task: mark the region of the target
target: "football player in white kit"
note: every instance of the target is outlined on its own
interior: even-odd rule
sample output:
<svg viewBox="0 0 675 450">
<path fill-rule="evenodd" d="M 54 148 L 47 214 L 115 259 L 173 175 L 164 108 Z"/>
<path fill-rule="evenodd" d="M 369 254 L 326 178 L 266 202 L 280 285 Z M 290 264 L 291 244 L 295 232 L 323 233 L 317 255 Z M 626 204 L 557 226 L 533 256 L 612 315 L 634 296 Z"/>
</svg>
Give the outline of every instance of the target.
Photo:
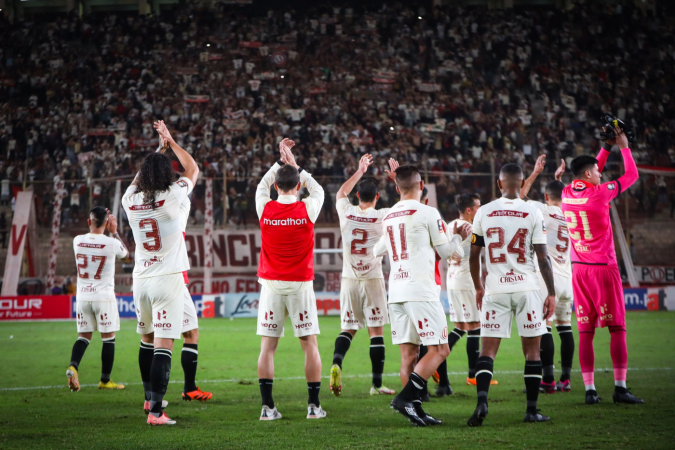
<svg viewBox="0 0 675 450">
<path fill-rule="evenodd" d="M 436 273 L 436 253 L 448 260 L 460 247 L 461 241 L 469 235 L 470 229 L 467 224 L 455 232 L 457 236 L 450 242 L 445 232 L 445 225 L 437 209 L 419 203 L 424 185 L 419 172 L 414 166 L 407 165 L 396 168 L 396 183 L 401 199 L 383 219 L 383 235 L 374 248 L 375 255 L 389 254 L 391 266 L 389 281 L 389 310 L 393 343 L 400 346 L 401 358 L 401 380 L 404 387 L 391 403 L 392 408 L 406 417 L 415 426 L 437 425 L 442 422 L 426 414 L 421 407 L 421 397 L 426 387 L 427 380 L 449 353 L 447 342 L 448 332 L 445 314 L 440 302 L 440 278 Z M 427 354 L 417 361 L 420 343 L 428 347 Z"/>
<path fill-rule="evenodd" d="M 122 201 L 135 239 L 134 298 L 138 322 L 137 331 L 141 336 L 141 348 L 139 354 L 139 364 L 149 409 L 147 423 L 151 425 L 171 425 L 176 424 L 162 410 L 162 404 L 169 380 L 174 340 L 180 338 L 184 311 L 184 272 L 190 269 L 183 233 L 183 221 L 180 210 L 181 203 L 191 192 L 199 174 L 198 166 L 190 154 L 176 144 L 163 121 L 154 124 L 156 130 L 169 145 L 185 170 L 182 176 L 176 181 L 169 158 L 158 152 L 145 157 L 138 174 L 123 196 Z M 154 350 L 152 357 L 149 351 L 150 344 Z"/>
<path fill-rule="evenodd" d="M 366 154 L 361 158 L 357 171 L 341 187 L 337 193 L 336 202 L 342 237 L 343 255 L 343 268 L 340 293 L 341 323 L 341 332 L 335 342 L 333 361 L 330 374 L 330 389 L 336 397 L 342 394 L 341 376 L 343 359 L 349 349 L 353 337 L 359 329 L 367 327 L 370 338 L 370 353 L 372 372 L 372 384 L 369 395 L 387 394 L 392 395 L 396 392 L 384 386 L 382 380 L 385 357 L 385 348 L 383 334 L 383 326 L 388 323 L 386 291 L 382 269 L 382 257 L 378 257 L 373 254 L 373 248 L 382 236 L 382 220 L 390 208 L 376 210 L 375 206 L 379 198 L 378 186 L 376 180 L 364 180 L 359 184 L 357 194 L 360 203 L 356 207 L 350 203 L 349 195 L 372 163 L 372 155 Z"/>
<path fill-rule="evenodd" d="M 114 216 L 108 214 L 108 210 L 101 206 L 96 206 L 91 211 L 88 219 L 89 233 L 75 237 L 73 244 L 78 271 L 76 302 L 77 324 L 78 337 L 72 349 L 70 364 L 66 373 L 71 391 L 80 391 L 78 368 L 85 351 L 91 340 L 93 331 L 101 332 L 102 346 L 101 356 L 102 368 L 99 389 L 124 389 L 124 385 L 118 384 L 110 380 L 110 376 L 114 362 L 115 344 L 115 333 L 120 327 L 118 306 L 114 290 L 115 258 L 125 258 L 129 253 L 117 232 L 117 222 Z M 111 237 L 103 235 L 107 228 Z"/>
<path fill-rule="evenodd" d="M 182 394 L 183 400 L 188 401 L 196 400 L 201 401 L 209 401 L 212 397 L 212 393 L 203 391 L 195 383 L 198 359 L 198 341 L 199 337 L 198 324 L 198 315 L 190 293 L 187 286 L 188 280 L 188 274 L 184 271 L 184 281 L 183 290 L 184 308 L 182 326 L 182 335 L 184 340 L 181 355 L 181 363 L 184 373 L 184 386 Z M 180 208 L 182 223 L 182 230 L 184 235 L 188 223 L 191 205 L 190 197 L 186 196 L 181 201 Z M 169 145 L 160 135 L 160 146 L 157 151 L 163 153 L 168 149 Z M 163 400 L 163 408 L 169 403 Z M 152 351 L 151 346 L 147 350 Z M 150 406 L 148 401 L 146 406 Z M 150 411 L 146 409 L 146 413 Z"/>
<path fill-rule="evenodd" d="M 561 208 L 562 200 L 562 191 L 565 187 L 561 180 L 565 170 L 565 163 L 563 159 L 555 174 L 555 180 L 547 184 L 545 188 L 545 204 L 534 200 L 527 200 L 527 202 L 541 211 L 547 232 L 547 249 L 554 277 L 556 296 L 556 306 L 555 313 L 547 323 L 547 332 L 541 338 L 541 357 L 543 368 L 543 376 L 540 391 L 546 393 L 554 393 L 558 391 L 567 392 L 571 390 L 570 378 L 575 347 L 573 331 L 571 325 L 571 317 L 573 300 L 571 260 L 570 256 L 569 233 L 565 218 Z M 555 347 L 551 332 L 553 320 L 561 341 L 561 362 L 562 372 L 559 383 L 555 383 L 554 364 Z M 545 155 L 541 155 L 538 159 L 531 176 L 526 180 L 521 193 L 521 198 L 526 199 L 532 185 L 545 166 Z M 546 291 L 546 287 L 540 272 L 538 272 L 542 296 Z"/>
<path fill-rule="evenodd" d="M 493 364 L 502 339 L 509 338 L 514 314 L 526 361 L 524 374 L 527 396 L 527 408 L 524 422 L 542 422 L 551 419 L 538 413 L 537 402 L 542 373 L 542 366 L 539 349 L 541 337 L 545 332 L 545 321 L 553 314 L 555 306 L 554 280 L 546 249 L 546 237 L 542 213 L 519 198 L 519 194 L 524 182 L 521 167 L 516 164 L 506 164 L 501 168 L 498 183 L 502 197 L 481 207 L 474 218 L 470 265 L 471 274 L 476 292 L 476 302 L 481 314 L 481 352 L 476 366 L 477 406 L 467 425 L 480 427 L 488 412 L 487 398 L 493 371 Z M 545 299 L 541 296 L 534 258 L 535 252 L 539 263 L 539 267 L 547 287 L 547 295 Z M 482 247 L 486 247 L 486 290 L 483 286 L 480 270 L 480 255 Z"/>
</svg>

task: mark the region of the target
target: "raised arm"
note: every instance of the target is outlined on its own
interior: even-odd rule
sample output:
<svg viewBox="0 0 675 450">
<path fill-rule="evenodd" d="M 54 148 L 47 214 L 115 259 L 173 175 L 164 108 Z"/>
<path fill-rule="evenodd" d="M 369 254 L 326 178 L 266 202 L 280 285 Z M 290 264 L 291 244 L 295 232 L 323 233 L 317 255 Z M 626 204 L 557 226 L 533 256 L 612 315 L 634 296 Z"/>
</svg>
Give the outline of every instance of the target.
<svg viewBox="0 0 675 450">
<path fill-rule="evenodd" d="M 336 197 L 337 201 L 343 198 L 347 198 L 358 182 L 366 172 L 368 168 L 372 163 L 372 155 L 368 154 L 364 154 L 360 160 L 358 169 L 340 188 L 337 193 Z"/>
<path fill-rule="evenodd" d="M 526 179 L 522 188 L 521 187 L 520 195 L 521 199 L 527 198 L 527 195 L 537 177 L 544 171 L 546 155 L 544 154 L 539 156 L 535 164 L 532 174 Z"/>
<path fill-rule="evenodd" d="M 128 250 L 125 245 L 118 233 L 117 228 L 117 221 L 114 215 L 113 215 L 108 211 L 107 225 L 106 227 L 110 234 L 114 239 L 118 240 L 121 247 L 115 250 L 116 257 L 121 259 L 125 257 L 129 254 Z"/>
<path fill-rule="evenodd" d="M 257 215 L 261 218 L 266 204 L 271 201 L 270 192 L 272 186 L 275 182 L 276 173 L 283 164 L 286 164 L 284 149 L 288 146 L 292 147 L 295 143 L 291 140 L 286 138 L 279 143 L 279 148 L 281 157 L 279 161 L 273 165 L 263 177 L 260 183 L 258 184 L 255 197 Z"/>
<path fill-rule="evenodd" d="M 322 187 L 310 174 L 299 167 L 296 162 L 293 154 L 291 150 L 294 145 L 294 141 L 286 140 L 288 141 L 285 145 L 283 140 L 280 145 L 281 161 L 296 168 L 299 172 L 300 178 L 300 182 L 305 185 L 309 192 L 309 197 L 302 200 L 305 204 L 307 209 L 307 213 L 311 221 L 315 223 L 319 215 L 325 198 L 325 194 Z"/>
<path fill-rule="evenodd" d="M 185 170 L 182 176 L 191 179 L 193 186 L 196 184 L 199 173 L 199 168 L 193 157 L 176 143 L 172 137 L 163 121 L 158 121 L 153 125 L 163 139 L 166 141 L 171 148 Z"/>
<path fill-rule="evenodd" d="M 628 147 L 628 141 L 626 136 L 619 128 L 615 128 L 615 132 L 617 136 L 616 141 L 616 145 L 618 145 L 621 150 L 624 166 L 625 173 L 617 180 L 620 185 L 620 192 L 624 192 L 633 184 L 638 180 L 639 176 L 636 164 L 632 156 L 631 150 Z"/>
</svg>

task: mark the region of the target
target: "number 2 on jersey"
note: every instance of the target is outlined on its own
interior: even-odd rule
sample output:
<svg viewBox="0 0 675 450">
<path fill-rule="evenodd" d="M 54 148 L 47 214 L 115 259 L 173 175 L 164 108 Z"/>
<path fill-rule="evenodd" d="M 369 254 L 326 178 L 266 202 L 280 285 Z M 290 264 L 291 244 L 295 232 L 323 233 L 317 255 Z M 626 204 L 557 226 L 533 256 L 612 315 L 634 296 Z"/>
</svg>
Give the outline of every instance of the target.
<svg viewBox="0 0 675 450">
<path fill-rule="evenodd" d="M 77 254 L 76 259 L 78 262 L 77 268 L 78 272 L 78 277 L 84 279 L 89 279 L 89 273 L 81 271 L 88 268 L 88 255 L 84 254 Z M 94 277 L 97 280 L 101 278 L 101 274 L 105 265 L 107 257 L 105 256 L 92 256 L 91 258 L 92 262 L 100 261 Z M 81 259 L 83 263 L 79 263 Z"/>
<path fill-rule="evenodd" d="M 162 246 L 161 241 L 161 237 L 159 232 L 159 228 L 156 220 L 151 218 L 141 219 L 139 223 L 139 228 L 142 230 L 149 226 L 151 229 L 151 231 L 146 231 L 145 234 L 147 238 L 153 238 L 153 243 L 143 243 L 143 247 L 150 252 L 155 252 L 161 249 Z"/>
<path fill-rule="evenodd" d="M 357 228 L 352 231 L 352 235 L 355 236 L 361 235 L 360 239 L 353 239 L 351 243 L 351 255 L 367 255 L 367 250 L 365 247 L 357 248 L 358 245 L 365 245 L 368 238 L 368 234 L 367 230 Z"/>
<path fill-rule="evenodd" d="M 400 255 L 397 250 L 394 233 L 394 230 L 392 226 L 387 226 L 387 231 L 390 241 L 392 252 L 392 260 L 395 262 L 401 260 L 408 260 L 407 245 L 405 230 L 405 224 L 401 222 L 398 226 L 400 234 L 400 238 L 401 246 Z"/>
<path fill-rule="evenodd" d="M 499 255 L 493 254 L 493 250 L 495 250 L 503 248 L 505 243 L 505 232 L 503 228 L 499 227 L 495 227 L 487 229 L 486 236 L 489 238 L 496 235 L 499 239 L 495 242 L 491 242 L 488 246 L 488 253 L 491 264 L 502 264 L 506 263 L 506 254 L 501 254 Z M 507 253 L 517 254 L 517 263 L 526 263 L 527 261 L 525 255 L 527 250 L 526 247 L 526 239 L 528 232 L 528 230 L 524 228 L 519 228 L 507 246 Z"/>
<path fill-rule="evenodd" d="M 568 223 L 569 233 L 569 237 L 577 241 L 581 240 L 580 233 L 577 231 L 571 231 L 578 226 L 578 221 L 575 212 L 567 210 L 564 214 L 566 218 Z M 594 238 L 591 232 L 587 212 L 585 211 L 579 211 L 579 215 L 581 219 L 584 236 L 583 239 L 586 240 L 590 240 Z"/>
</svg>

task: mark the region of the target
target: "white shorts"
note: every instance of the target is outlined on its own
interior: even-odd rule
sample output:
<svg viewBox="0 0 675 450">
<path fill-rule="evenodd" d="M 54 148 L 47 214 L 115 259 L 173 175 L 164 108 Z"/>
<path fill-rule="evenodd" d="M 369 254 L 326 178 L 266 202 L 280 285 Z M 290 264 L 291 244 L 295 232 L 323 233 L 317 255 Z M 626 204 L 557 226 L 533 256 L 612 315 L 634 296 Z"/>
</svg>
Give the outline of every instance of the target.
<svg viewBox="0 0 675 450">
<path fill-rule="evenodd" d="M 134 286 L 133 296 L 137 315 L 137 333 L 142 334 L 155 333 L 155 337 L 169 339 L 179 339 L 182 332 L 182 323 L 185 306 L 185 288 L 183 273 L 177 273 L 147 278 L 138 278 L 133 280 Z"/>
<path fill-rule="evenodd" d="M 319 328 L 315 294 L 311 286 L 302 289 L 295 293 L 285 295 L 274 293 L 264 283 L 261 287 L 258 315 L 257 335 L 272 337 L 283 337 L 285 320 L 290 316 L 295 337 L 301 337 L 320 334 Z"/>
<path fill-rule="evenodd" d="M 445 313 L 440 301 L 432 301 L 424 302 L 412 301 L 414 302 L 394 303 L 389 304 L 389 311 L 391 323 L 392 342 L 396 345 L 407 343 L 418 345 L 423 344 L 428 346 L 448 343 L 448 328 Z"/>
<path fill-rule="evenodd" d="M 117 301 L 76 301 L 77 325 L 77 333 L 85 333 L 97 331 L 101 333 L 112 333 L 120 330 L 120 321 Z"/>
<path fill-rule="evenodd" d="M 346 330 L 358 330 L 366 327 L 382 327 L 389 322 L 387 311 L 387 301 L 386 290 L 384 279 L 379 278 L 359 280 L 360 279 L 342 278 L 340 297 L 341 319 L 341 329 Z"/>
<path fill-rule="evenodd" d="M 518 292 L 510 294 L 495 294 L 484 297 L 481 312 L 481 337 L 510 338 L 513 315 L 515 314 L 519 337 L 533 337 L 540 336 L 546 333 L 546 327 L 543 314 L 544 302 L 539 290 L 531 291 Z"/>
<path fill-rule="evenodd" d="M 183 285 L 184 291 L 183 299 L 184 298 L 183 320 L 182 324 L 181 333 L 184 333 L 198 328 L 198 317 L 194 302 L 186 285 Z"/>
<path fill-rule="evenodd" d="M 476 297 L 475 291 L 471 290 L 447 290 L 450 309 L 450 313 L 449 316 L 451 321 L 464 323 L 471 322 L 480 322 L 480 313 L 477 308 L 475 299 Z"/>
<path fill-rule="evenodd" d="M 565 277 L 554 274 L 554 281 L 556 296 L 556 306 L 554 315 L 549 319 L 552 321 L 558 320 L 562 322 L 567 322 L 571 323 L 571 317 L 573 302 L 573 294 L 572 281 L 571 277 Z M 542 298 L 546 299 L 548 292 L 544 280 L 540 272 L 538 272 L 541 294 Z"/>
</svg>

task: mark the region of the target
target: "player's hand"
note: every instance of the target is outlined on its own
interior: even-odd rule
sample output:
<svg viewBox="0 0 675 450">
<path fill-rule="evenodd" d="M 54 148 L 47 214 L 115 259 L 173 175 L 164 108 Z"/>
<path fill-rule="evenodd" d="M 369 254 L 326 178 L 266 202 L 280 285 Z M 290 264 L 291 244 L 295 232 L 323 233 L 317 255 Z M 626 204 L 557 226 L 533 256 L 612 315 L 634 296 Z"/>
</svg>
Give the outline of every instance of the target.
<svg viewBox="0 0 675 450">
<path fill-rule="evenodd" d="M 483 299 L 485 292 L 484 288 L 481 286 L 480 288 L 476 288 L 476 305 L 478 310 L 482 312 L 482 305 Z"/>
<path fill-rule="evenodd" d="M 161 121 L 154 122 L 154 127 L 157 131 L 161 138 L 162 138 L 166 141 L 166 145 L 168 145 L 175 142 L 170 133 L 163 120 L 159 120 Z"/>
<path fill-rule="evenodd" d="M 390 170 L 385 170 L 385 171 L 391 180 L 396 181 L 396 176 L 395 172 L 398 167 L 399 167 L 399 163 L 394 159 L 390 158 L 388 162 L 389 164 Z"/>
<path fill-rule="evenodd" d="M 453 229 L 453 234 L 459 234 L 463 242 L 469 235 L 470 235 L 472 231 L 472 227 L 470 223 L 466 223 L 458 227 L 457 221 L 456 223 L 455 221 Z"/>
<path fill-rule="evenodd" d="M 533 170 L 534 173 L 539 174 L 543 172 L 545 167 L 546 154 L 543 154 L 538 157 Z"/>
<path fill-rule="evenodd" d="M 373 162 L 373 158 L 371 154 L 366 154 L 361 157 L 358 170 L 361 174 L 365 174 L 368 168 L 372 163 Z"/>
<path fill-rule="evenodd" d="M 561 181 L 563 175 L 564 175 L 566 167 L 565 159 L 561 159 L 561 163 L 559 167 L 556 169 L 555 174 L 555 179 L 559 181 Z"/>
<path fill-rule="evenodd" d="M 115 216 L 111 214 L 109 210 L 106 209 L 107 213 L 108 213 L 107 220 L 107 227 L 108 231 L 112 234 L 115 234 L 117 231 L 117 221 Z"/>
<path fill-rule="evenodd" d="M 611 146 L 615 145 L 616 141 L 617 140 L 614 139 L 606 141 L 608 145 L 609 144 Z M 606 127 L 602 127 L 603 131 L 607 131 Z"/>
<path fill-rule="evenodd" d="M 628 140 L 626 134 L 622 132 L 622 130 L 618 127 L 617 126 L 614 130 L 616 137 L 615 143 L 619 148 L 620 149 L 628 148 Z"/>
<path fill-rule="evenodd" d="M 544 320 L 549 320 L 555 312 L 556 304 L 555 296 L 549 295 L 551 296 L 547 296 L 544 302 Z"/>
<path fill-rule="evenodd" d="M 282 162 L 283 162 L 296 168 L 296 169 L 300 169 L 296 162 L 293 154 L 291 149 L 295 144 L 295 142 L 288 138 L 284 138 L 279 144 L 279 148 Z"/>
</svg>

